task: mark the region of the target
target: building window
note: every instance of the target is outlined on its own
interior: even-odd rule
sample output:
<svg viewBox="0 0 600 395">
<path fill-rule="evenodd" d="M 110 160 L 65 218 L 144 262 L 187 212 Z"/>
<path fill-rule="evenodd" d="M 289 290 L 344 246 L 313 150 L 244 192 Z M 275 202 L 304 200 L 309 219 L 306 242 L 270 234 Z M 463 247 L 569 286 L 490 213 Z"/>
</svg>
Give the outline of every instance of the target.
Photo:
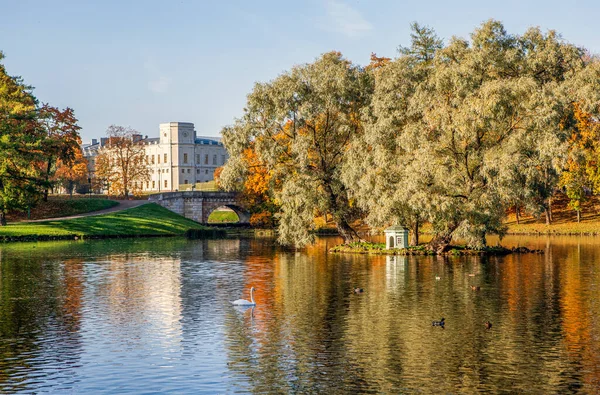
<svg viewBox="0 0 600 395">
<path fill-rule="evenodd" d="M 164 187 L 167 188 L 167 180 L 164 180 Z"/>
<path fill-rule="evenodd" d="M 196 154 L 196 164 L 200 164 L 200 155 L 198 154 Z"/>
<path fill-rule="evenodd" d="M 197 174 L 200 174 L 200 169 L 197 169 Z"/>
<path fill-rule="evenodd" d="M 166 169 L 166 173 L 169 173 L 169 169 Z"/>
<path fill-rule="evenodd" d="M 182 174 L 185 173 L 185 169 L 183 169 L 181 170 Z"/>
<path fill-rule="evenodd" d="M 167 161 L 167 155 L 165 152 L 164 157 L 164 162 L 166 165 Z"/>
<path fill-rule="evenodd" d="M 189 174 L 190 173 L 190 169 L 187 169 L 187 173 Z"/>
<path fill-rule="evenodd" d="M 184 184 L 188 184 L 188 180 L 184 180 Z"/>
<path fill-rule="evenodd" d="M 155 162 L 155 155 L 152 155 L 151 158 L 151 163 L 154 164 Z"/>
<path fill-rule="evenodd" d="M 217 165 L 217 155 L 214 155 L 213 158 L 213 165 Z"/>
<path fill-rule="evenodd" d="M 208 164 L 209 157 L 207 153 L 205 156 L 204 164 Z"/>
<path fill-rule="evenodd" d="M 206 169 L 205 172 L 205 174 L 208 174 L 208 169 Z"/>
<path fill-rule="evenodd" d="M 155 182 L 153 179 L 152 184 L 152 189 L 155 189 Z"/>
<path fill-rule="evenodd" d="M 147 181 L 146 183 L 146 187 L 148 190 L 149 186 L 149 181 Z"/>
<path fill-rule="evenodd" d="M 161 155 L 157 155 L 157 160 L 159 165 L 161 163 L 160 156 Z"/>
<path fill-rule="evenodd" d="M 222 155 L 222 165 L 226 164 L 225 163 L 225 155 Z"/>
<path fill-rule="evenodd" d="M 188 154 L 186 153 L 184 153 L 184 160 L 183 158 L 184 163 L 188 163 Z"/>
</svg>

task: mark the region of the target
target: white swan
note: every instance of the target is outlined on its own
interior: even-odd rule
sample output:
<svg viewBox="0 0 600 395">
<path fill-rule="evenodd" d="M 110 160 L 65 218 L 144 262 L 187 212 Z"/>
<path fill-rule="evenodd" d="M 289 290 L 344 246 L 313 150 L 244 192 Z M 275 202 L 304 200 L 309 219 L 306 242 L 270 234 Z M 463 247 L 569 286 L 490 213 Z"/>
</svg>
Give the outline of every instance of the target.
<svg viewBox="0 0 600 395">
<path fill-rule="evenodd" d="M 230 302 L 234 305 L 243 306 L 255 306 L 256 304 L 253 298 L 253 291 L 256 289 L 253 287 L 251 287 L 250 291 L 250 295 L 251 301 L 248 301 L 244 299 L 240 299 Z"/>
</svg>

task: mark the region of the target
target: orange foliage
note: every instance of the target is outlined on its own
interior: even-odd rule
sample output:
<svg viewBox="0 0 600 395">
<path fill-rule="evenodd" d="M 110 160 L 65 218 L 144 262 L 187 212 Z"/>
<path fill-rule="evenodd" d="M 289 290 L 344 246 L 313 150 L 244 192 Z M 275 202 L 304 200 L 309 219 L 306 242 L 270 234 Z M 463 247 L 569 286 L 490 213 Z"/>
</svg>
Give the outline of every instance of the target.
<svg viewBox="0 0 600 395">
<path fill-rule="evenodd" d="M 217 188 L 220 188 L 221 185 L 220 180 L 220 176 L 223 170 L 223 167 L 219 167 L 215 169 L 214 174 L 214 178 Z"/>
<path fill-rule="evenodd" d="M 383 57 L 378 57 L 375 53 L 371 53 L 371 57 L 370 58 L 371 62 L 370 63 L 366 68 L 368 70 L 373 70 L 381 68 L 386 65 L 391 61 L 391 58 Z"/>
<path fill-rule="evenodd" d="M 258 228 L 270 228 L 274 226 L 273 219 L 273 215 L 267 211 L 263 211 L 258 213 L 252 214 L 250 220 L 250 226 Z"/>
<path fill-rule="evenodd" d="M 87 167 L 88 162 L 83 156 L 81 151 L 76 151 L 71 163 L 72 164 L 65 164 L 62 159 L 58 159 L 56 172 L 53 177 L 53 181 L 62 183 L 64 187 L 68 189 L 69 184 L 85 182 L 87 181 L 88 170 Z"/>
<path fill-rule="evenodd" d="M 267 196 L 271 177 L 265 165 L 261 162 L 252 146 L 243 151 L 243 160 L 246 162 L 249 173 L 244 184 L 244 195 L 247 201 L 250 206 L 259 204 L 269 198 Z"/>
</svg>

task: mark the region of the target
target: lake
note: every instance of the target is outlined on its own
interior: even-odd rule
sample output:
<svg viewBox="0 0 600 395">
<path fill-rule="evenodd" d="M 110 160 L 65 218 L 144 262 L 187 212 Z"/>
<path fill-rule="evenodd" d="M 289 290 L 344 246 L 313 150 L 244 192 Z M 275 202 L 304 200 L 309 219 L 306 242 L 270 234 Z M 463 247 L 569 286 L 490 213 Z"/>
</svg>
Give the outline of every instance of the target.
<svg viewBox="0 0 600 395">
<path fill-rule="evenodd" d="M 0 244 L 0 392 L 113 393 L 460 393 L 599 393 L 600 385 L 600 237 L 505 237 L 503 245 L 544 249 L 545 253 L 494 257 L 397 257 L 326 254 L 326 250 L 339 242 L 338 238 L 327 236 L 303 251 L 284 250 L 269 238 L 213 240 L 155 239 Z M 255 286 L 256 308 L 243 309 L 232 306 L 229 301 L 249 297 L 249 287 Z M 445 317 L 445 328 L 432 327 L 432 321 Z M 361 295 L 352 291 L 357 287 L 365 289 Z M 489 331 L 484 324 L 487 320 L 493 324 Z"/>
</svg>

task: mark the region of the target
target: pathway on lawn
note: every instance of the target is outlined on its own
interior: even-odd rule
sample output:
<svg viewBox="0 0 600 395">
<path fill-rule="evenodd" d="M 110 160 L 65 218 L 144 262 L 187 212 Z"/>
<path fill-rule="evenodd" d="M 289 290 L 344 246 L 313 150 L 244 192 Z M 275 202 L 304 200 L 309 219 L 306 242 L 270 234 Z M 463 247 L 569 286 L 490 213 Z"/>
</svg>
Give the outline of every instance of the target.
<svg viewBox="0 0 600 395">
<path fill-rule="evenodd" d="M 95 211 L 69 216 L 50 218 L 41 219 L 33 220 L 28 220 L 20 221 L 17 223 L 26 223 L 41 222 L 62 220 L 79 218 L 84 217 L 100 215 L 116 212 L 131 208 L 137 207 L 149 203 L 147 200 L 115 200 L 120 204 L 106 209 Z"/>
</svg>

